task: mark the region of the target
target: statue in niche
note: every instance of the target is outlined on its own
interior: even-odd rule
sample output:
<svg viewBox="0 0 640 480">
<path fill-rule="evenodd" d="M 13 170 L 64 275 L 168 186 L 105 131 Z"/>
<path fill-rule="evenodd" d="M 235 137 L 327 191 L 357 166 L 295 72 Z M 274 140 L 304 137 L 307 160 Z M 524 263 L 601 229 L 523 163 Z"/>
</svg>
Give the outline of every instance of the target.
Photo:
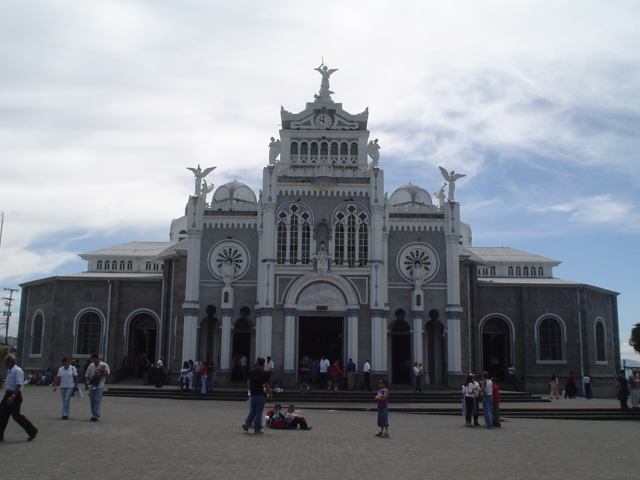
<svg viewBox="0 0 640 480">
<path fill-rule="evenodd" d="M 277 140 L 273 137 L 271 137 L 271 141 L 268 147 L 269 147 L 269 164 L 275 164 L 276 159 L 280 155 L 281 151 L 281 142 L 279 139 Z"/>
<path fill-rule="evenodd" d="M 328 273 L 329 263 L 329 258 L 325 248 L 323 241 L 320 245 L 320 248 L 316 257 L 316 269 L 317 273 L 321 275 L 325 275 Z"/>
<path fill-rule="evenodd" d="M 414 285 L 416 290 L 420 290 L 424 282 L 426 275 L 426 270 L 420 261 L 416 260 L 414 263 L 412 271 L 412 277 Z"/>
<path fill-rule="evenodd" d="M 445 182 L 438 192 L 435 192 L 434 195 L 435 198 L 438 199 L 440 208 L 441 207 L 443 207 L 445 202 L 445 195 L 444 190 L 447 185 L 447 182 Z"/>
<path fill-rule="evenodd" d="M 380 154 L 379 149 L 380 151 L 380 147 L 378 143 L 378 139 L 373 140 L 375 141 L 370 141 L 367 147 L 367 152 L 368 156 L 372 159 L 372 166 L 377 167 L 378 165 Z"/>
<path fill-rule="evenodd" d="M 215 166 L 207 168 L 203 171 L 199 163 L 197 168 L 187 167 L 187 169 L 193 171 L 195 178 L 195 187 L 194 196 L 201 196 L 201 181 L 212 171 L 216 168 Z"/>
<path fill-rule="evenodd" d="M 226 287 L 230 287 L 234 279 L 235 275 L 235 267 L 231 258 L 227 258 L 221 266 L 222 279 Z"/>
<path fill-rule="evenodd" d="M 459 179 L 467 175 L 461 174 L 457 174 L 452 170 L 449 174 L 443 167 L 439 167 L 443 177 L 448 183 L 449 188 L 448 191 L 448 196 L 447 198 L 448 202 L 453 203 L 455 202 L 454 196 L 455 190 L 455 182 Z"/>
<path fill-rule="evenodd" d="M 203 197 L 203 202 L 206 204 L 207 195 L 214 189 L 214 184 L 208 185 L 205 179 L 202 181 L 201 194 L 202 199 Z"/>
<path fill-rule="evenodd" d="M 321 86 L 320 87 L 319 94 L 315 94 L 314 97 L 316 100 L 327 101 L 332 101 L 331 96 L 334 92 L 333 93 L 330 89 L 329 77 L 338 69 L 330 69 L 323 63 L 319 67 L 314 69 L 319 72 L 322 76 Z"/>
</svg>

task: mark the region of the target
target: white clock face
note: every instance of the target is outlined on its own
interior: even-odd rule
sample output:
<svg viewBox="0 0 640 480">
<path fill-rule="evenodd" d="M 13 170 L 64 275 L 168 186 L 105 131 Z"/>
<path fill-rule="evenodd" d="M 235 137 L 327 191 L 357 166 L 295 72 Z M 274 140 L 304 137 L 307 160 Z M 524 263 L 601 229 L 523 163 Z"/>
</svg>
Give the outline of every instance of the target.
<svg viewBox="0 0 640 480">
<path fill-rule="evenodd" d="M 321 114 L 316 116 L 315 120 L 315 124 L 317 128 L 325 129 L 330 128 L 332 124 L 332 120 L 330 116 L 326 114 Z"/>
</svg>

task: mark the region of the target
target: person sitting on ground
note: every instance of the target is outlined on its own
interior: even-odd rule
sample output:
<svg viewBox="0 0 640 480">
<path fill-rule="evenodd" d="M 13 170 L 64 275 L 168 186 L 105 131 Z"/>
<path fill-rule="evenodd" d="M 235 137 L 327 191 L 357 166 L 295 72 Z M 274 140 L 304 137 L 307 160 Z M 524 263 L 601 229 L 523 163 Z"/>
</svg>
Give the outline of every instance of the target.
<svg viewBox="0 0 640 480">
<path fill-rule="evenodd" d="M 294 429 L 299 425 L 301 430 L 311 430 L 312 427 L 308 425 L 306 420 L 303 416 L 295 414 L 295 406 L 292 404 L 289 406 L 284 418 L 285 424 L 285 428 L 290 429 Z"/>
<path fill-rule="evenodd" d="M 280 393 L 284 392 L 284 389 L 281 388 L 278 379 L 277 381 L 276 379 L 274 388 L 271 390 L 275 393 Z"/>
<path fill-rule="evenodd" d="M 269 428 L 276 429 L 284 429 L 285 425 L 284 416 L 281 411 L 282 407 L 280 403 L 276 403 L 273 409 L 269 410 L 266 415 L 265 423 Z"/>
</svg>

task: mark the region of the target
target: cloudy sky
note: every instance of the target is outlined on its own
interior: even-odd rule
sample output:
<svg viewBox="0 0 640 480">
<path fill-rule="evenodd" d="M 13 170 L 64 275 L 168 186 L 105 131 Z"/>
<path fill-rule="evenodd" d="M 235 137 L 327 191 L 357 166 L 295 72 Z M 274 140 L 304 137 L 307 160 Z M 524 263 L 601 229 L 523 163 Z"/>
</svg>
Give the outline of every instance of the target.
<svg viewBox="0 0 640 480">
<path fill-rule="evenodd" d="M 410 181 L 434 193 L 442 183 L 438 165 L 467 174 L 455 190 L 464 220 L 472 225 L 475 246 L 507 246 L 563 261 L 555 276 L 618 291 L 622 357 L 637 359 L 627 342 L 632 325 L 640 321 L 639 273 L 640 269 L 640 30 L 638 1 L 468 1 L 440 2 L 430 1 L 326 0 L 322 2 L 253 0 L 55 1 L 3 0 L 0 7 L 0 209 L 6 213 L 0 256 L 0 287 L 16 288 L 19 283 L 47 276 L 83 271 L 87 265 L 76 254 L 130 241 L 167 241 L 170 220 L 181 215 L 194 182 L 187 166 L 218 166 L 209 179 L 217 185 L 237 178 L 257 190 L 270 136 L 278 136 L 280 107 L 299 112 L 319 89 L 320 75 L 312 70 L 322 62 L 339 70 L 330 78 L 335 100 L 355 114 L 369 107 L 369 128 L 382 147 L 380 165 L 386 172 L 388 193 Z"/>
</svg>

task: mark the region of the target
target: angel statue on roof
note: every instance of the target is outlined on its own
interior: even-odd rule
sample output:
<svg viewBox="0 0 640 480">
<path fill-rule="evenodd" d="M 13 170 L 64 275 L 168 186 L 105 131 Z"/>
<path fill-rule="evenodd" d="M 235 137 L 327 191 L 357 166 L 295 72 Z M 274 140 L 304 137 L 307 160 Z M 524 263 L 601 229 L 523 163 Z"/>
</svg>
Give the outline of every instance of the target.
<svg viewBox="0 0 640 480">
<path fill-rule="evenodd" d="M 319 72 L 322 76 L 321 84 L 320 88 L 319 93 L 314 95 L 314 99 L 322 101 L 328 101 L 332 102 L 331 96 L 334 92 L 333 93 L 330 89 L 329 77 L 339 69 L 329 69 L 323 62 L 320 66 L 314 69 Z"/>
<path fill-rule="evenodd" d="M 217 167 L 207 167 L 204 171 L 201 168 L 199 163 L 197 168 L 187 167 L 188 170 L 192 171 L 195 177 L 195 189 L 194 196 L 200 196 L 202 192 L 202 186 L 201 181 L 212 171 Z"/>
<path fill-rule="evenodd" d="M 448 194 L 447 201 L 451 203 L 455 202 L 454 196 L 455 190 L 455 182 L 459 179 L 467 175 L 461 174 L 456 174 L 455 171 L 447 172 L 447 170 L 442 167 L 439 167 L 443 177 L 448 183 Z"/>
</svg>

